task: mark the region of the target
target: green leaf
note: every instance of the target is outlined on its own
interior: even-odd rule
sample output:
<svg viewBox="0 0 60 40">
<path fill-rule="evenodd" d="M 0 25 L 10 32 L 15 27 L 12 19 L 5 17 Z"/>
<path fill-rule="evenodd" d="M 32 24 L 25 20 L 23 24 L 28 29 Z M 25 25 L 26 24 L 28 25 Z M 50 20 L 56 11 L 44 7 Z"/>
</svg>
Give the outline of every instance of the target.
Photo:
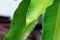
<svg viewBox="0 0 60 40">
<path fill-rule="evenodd" d="M 54 0 L 40 0 L 34 1 L 36 0 L 31 0 L 30 5 L 27 11 L 26 18 L 26 26 L 33 22 L 35 20 L 45 11 L 48 6 L 52 5 L 52 4 Z"/>
<path fill-rule="evenodd" d="M 60 0 L 54 0 L 54 1 L 53 5 L 47 8 L 44 21 L 43 26 L 43 33 L 42 40 L 60 40 Z"/>
<path fill-rule="evenodd" d="M 7 35 L 4 37 L 4 40 L 22 40 L 22 36 L 23 35 L 22 32 L 25 31 L 23 30 L 26 27 L 26 12 L 27 12 L 28 7 L 30 3 L 30 0 L 26 0 L 26 1 L 25 0 L 23 1 L 19 4 L 19 7 L 16 9 L 16 11 L 14 12 L 14 16 L 12 22 L 11 22 L 11 27 L 10 30 Z M 22 35 L 21 35 L 22 34 Z"/>
<path fill-rule="evenodd" d="M 42 13 L 43 13 L 48 6 L 52 5 L 53 1 L 53 0 L 48 1 L 50 0 L 36 0 L 38 1 L 32 0 L 24 0 L 20 3 L 22 4 L 19 4 L 19 6 L 15 12 L 14 15 L 13 19 L 11 23 L 11 27 L 9 32 L 8 33 L 4 38 L 4 40 L 26 40 L 27 37 L 30 33 L 30 31 L 31 33 L 37 23 L 36 19 L 37 21 L 39 17 Z"/>
</svg>

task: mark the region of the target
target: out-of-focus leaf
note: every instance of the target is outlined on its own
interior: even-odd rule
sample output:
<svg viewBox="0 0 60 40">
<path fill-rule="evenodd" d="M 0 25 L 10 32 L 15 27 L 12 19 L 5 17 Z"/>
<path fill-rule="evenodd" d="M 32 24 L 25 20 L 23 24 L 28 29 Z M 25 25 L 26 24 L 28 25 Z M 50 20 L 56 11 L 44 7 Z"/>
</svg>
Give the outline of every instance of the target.
<svg viewBox="0 0 60 40">
<path fill-rule="evenodd" d="M 54 0 L 36 0 L 38 1 L 34 0 L 31 0 L 30 5 L 27 11 L 26 18 L 26 26 L 33 22 L 34 20 L 38 19 L 39 16 L 45 11 L 48 6 L 52 5 L 52 4 Z"/>
<path fill-rule="evenodd" d="M 26 26 L 26 14 L 28 7 L 30 3 L 30 0 L 26 0 L 22 1 L 19 5 L 19 6 L 16 10 L 14 14 L 13 21 L 12 19 L 10 31 L 8 33 L 4 38 L 4 40 L 23 40 L 23 37 L 24 33 L 22 33 L 24 29 Z"/>
<path fill-rule="evenodd" d="M 60 0 L 54 0 L 54 1 L 53 5 L 47 8 L 44 21 L 43 26 L 43 33 L 42 40 L 60 40 Z"/>
<path fill-rule="evenodd" d="M 9 32 L 8 33 L 4 38 L 4 40 L 26 40 L 26 38 L 34 28 L 37 23 L 36 20 L 38 20 L 39 16 L 43 13 L 45 9 L 53 3 L 53 0 L 36 0 L 38 1 L 32 0 L 23 0 L 15 12 L 13 19 L 11 23 L 11 27 Z"/>
<path fill-rule="evenodd" d="M 24 31 L 23 35 L 25 36 L 23 36 L 24 40 L 26 40 L 26 39 L 30 33 L 34 30 L 35 27 L 38 22 L 38 20 L 35 20 L 35 21 L 31 23 L 26 27 L 24 28 L 26 29 L 23 29 Z"/>
</svg>

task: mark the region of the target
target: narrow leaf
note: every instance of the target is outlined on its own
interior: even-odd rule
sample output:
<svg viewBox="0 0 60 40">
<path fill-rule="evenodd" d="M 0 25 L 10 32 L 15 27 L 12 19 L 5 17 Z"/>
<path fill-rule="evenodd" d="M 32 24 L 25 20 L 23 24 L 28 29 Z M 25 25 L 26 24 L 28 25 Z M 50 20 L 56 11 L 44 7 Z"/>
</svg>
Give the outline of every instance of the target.
<svg viewBox="0 0 60 40">
<path fill-rule="evenodd" d="M 42 40 L 60 40 L 60 0 L 54 0 L 54 1 L 53 5 L 47 8 L 44 21 L 43 26 L 43 33 Z"/>
<path fill-rule="evenodd" d="M 21 4 L 20 3 L 14 14 L 14 16 L 12 22 L 11 22 L 11 27 L 10 30 L 7 35 L 4 37 L 4 40 L 22 40 L 22 36 L 23 34 L 22 34 L 22 31 L 24 31 L 23 29 L 25 28 L 26 25 L 26 13 L 29 5 L 30 3 L 30 0 L 25 0 L 21 2 Z M 21 35 L 22 34 L 22 35 Z"/>
</svg>

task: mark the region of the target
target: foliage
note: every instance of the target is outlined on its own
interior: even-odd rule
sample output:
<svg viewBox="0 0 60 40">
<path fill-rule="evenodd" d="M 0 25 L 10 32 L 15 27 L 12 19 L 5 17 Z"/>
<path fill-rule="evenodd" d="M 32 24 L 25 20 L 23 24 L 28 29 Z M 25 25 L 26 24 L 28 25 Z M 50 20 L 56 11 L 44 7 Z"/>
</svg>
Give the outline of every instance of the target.
<svg viewBox="0 0 60 40">
<path fill-rule="evenodd" d="M 53 1 L 54 0 L 36 0 L 38 1 L 32 0 L 24 0 L 20 3 L 22 4 L 19 4 L 19 5 L 15 12 L 14 11 L 14 16 L 12 22 L 11 21 L 11 26 L 10 30 L 6 36 L 5 35 L 4 40 L 26 40 L 27 37 L 30 33 L 30 31 L 31 33 L 38 21 L 39 16 L 45 11 L 48 6 L 52 5 Z"/>
<path fill-rule="evenodd" d="M 54 0 L 54 1 L 53 5 L 47 8 L 44 21 L 43 24 L 43 33 L 42 40 L 60 40 L 60 0 Z"/>
</svg>

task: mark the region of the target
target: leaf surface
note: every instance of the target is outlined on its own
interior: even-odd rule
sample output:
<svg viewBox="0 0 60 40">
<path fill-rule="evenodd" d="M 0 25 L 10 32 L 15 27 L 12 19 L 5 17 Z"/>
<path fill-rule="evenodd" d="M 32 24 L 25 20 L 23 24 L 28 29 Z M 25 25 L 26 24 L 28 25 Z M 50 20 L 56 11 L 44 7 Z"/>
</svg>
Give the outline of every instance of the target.
<svg viewBox="0 0 60 40">
<path fill-rule="evenodd" d="M 47 8 L 44 21 L 43 26 L 43 33 L 42 40 L 60 40 L 60 0 L 54 0 L 54 1 L 53 5 Z"/>
<path fill-rule="evenodd" d="M 27 37 L 30 33 L 30 31 L 31 33 L 37 23 L 39 21 L 37 21 L 39 17 L 45 10 L 48 6 L 52 5 L 53 1 L 53 0 L 48 1 L 50 0 L 36 0 L 38 1 L 32 0 L 24 0 L 20 3 L 22 4 L 19 4 L 19 6 L 15 12 L 14 15 L 13 19 L 11 23 L 11 27 L 9 32 L 8 33 L 4 38 L 4 40 L 26 40 Z"/>
<path fill-rule="evenodd" d="M 52 4 L 54 0 L 40 0 L 34 1 L 36 0 L 31 0 L 30 5 L 27 11 L 26 18 L 26 26 L 33 22 L 33 21 L 38 19 L 41 14 L 45 11 L 48 6 L 52 5 Z"/>
<path fill-rule="evenodd" d="M 23 40 L 22 36 L 25 34 L 22 34 L 23 29 L 26 27 L 26 14 L 28 7 L 30 3 L 30 0 L 25 0 L 21 2 L 18 7 L 14 13 L 14 16 L 11 23 L 11 27 L 9 32 L 8 33 L 4 38 L 4 40 Z"/>
</svg>

